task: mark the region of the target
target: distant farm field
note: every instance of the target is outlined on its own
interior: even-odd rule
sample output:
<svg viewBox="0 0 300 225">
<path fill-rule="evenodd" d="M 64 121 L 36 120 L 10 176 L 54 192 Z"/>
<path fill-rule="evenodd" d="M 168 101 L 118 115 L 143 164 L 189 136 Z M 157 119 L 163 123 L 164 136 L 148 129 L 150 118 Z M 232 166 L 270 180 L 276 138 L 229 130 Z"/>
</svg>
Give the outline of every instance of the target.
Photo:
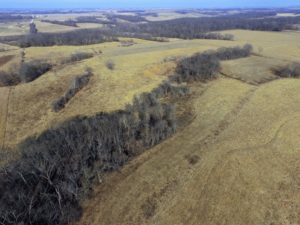
<svg viewBox="0 0 300 225">
<path fill-rule="evenodd" d="M 20 22 L 21 23 L 13 22 L 9 22 L 5 23 L 0 23 L 0 36 L 4 36 L 17 35 L 26 34 L 24 33 L 28 32 L 28 23 Z"/>
<path fill-rule="evenodd" d="M 280 59 L 287 60 L 292 60 L 299 61 L 300 53 L 299 32 L 268 32 L 256 31 L 236 30 L 231 31 L 226 31 L 223 33 L 230 33 L 234 35 L 237 42 L 251 43 L 254 47 L 256 52 L 264 56 Z"/>
<path fill-rule="evenodd" d="M 195 18 L 200 17 L 207 16 L 200 13 L 190 13 L 182 14 L 174 12 L 159 12 L 157 16 L 147 16 L 146 19 L 150 21 L 160 21 L 176 19 L 181 18 Z"/>
<path fill-rule="evenodd" d="M 291 13 L 278 13 L 277 16 L 280 17 L 292 17 L 299 16 L 299 14 Z"/>
</svg>

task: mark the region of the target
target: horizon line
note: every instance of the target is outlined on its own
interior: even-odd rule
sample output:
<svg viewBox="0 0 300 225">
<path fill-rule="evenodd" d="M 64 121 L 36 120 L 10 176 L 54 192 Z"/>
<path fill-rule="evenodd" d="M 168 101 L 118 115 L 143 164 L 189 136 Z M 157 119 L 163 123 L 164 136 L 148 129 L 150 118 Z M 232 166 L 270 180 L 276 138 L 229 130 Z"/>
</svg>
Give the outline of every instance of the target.
<svg viewBox="0 0 300 225">
<path fill-rule="evenodd" d="M 176 9 L 187 10 L 198 10 L 211 9 L 215 10 L 228 9 L 280 9 L 299 8 L 300 10 L 300 5 L 291 5 L 289 6 L 268 6 L 262 7 L 264 6 L 256 7 L 246 7 L 248 6 L 242 7 L 191 7 L 186 7 L 188 8 L 180 7 L 169 7 L 171 8 L 165 7 L 120 7 L 122 8 L 114 7 L 103 8 L 99 7 L 61 7 L 55 8 L 49 7 L 37 8 L 27 7 L 29 8 L 23 7 L 20 8 L 16 7 L 3 7 L 2 9 L 0 5 L 0 10 L 25 10 L 29 11 L 40 10 L 172 10 Z"/>
</svg>

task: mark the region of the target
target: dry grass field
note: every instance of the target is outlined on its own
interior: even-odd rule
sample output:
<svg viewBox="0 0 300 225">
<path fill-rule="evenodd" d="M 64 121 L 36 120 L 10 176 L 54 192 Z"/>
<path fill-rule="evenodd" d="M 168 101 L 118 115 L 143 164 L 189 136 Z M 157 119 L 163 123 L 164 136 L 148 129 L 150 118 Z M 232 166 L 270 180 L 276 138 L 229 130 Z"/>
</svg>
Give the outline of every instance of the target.
<svg viewBox="0 0 300 225">
<path fill-rule="evenodd" d="M 238 30 L 228 31 L 224 31 L 224 33 L 230 33 L 234 35 L 236 42 L 250 43 L 255 47 L 255 52 L 262 55 L 266 57 L 284 60 L 288 60 L 299 61 L 300 53 L 299 32 L 270 32 L 256 31 Z"/>
<path fill-rule="evenodd" d="M 116 225 L 133 224 L 203 224 L 207 225 L 224 224 L 238 225 L 243 224 L 291 224 L 295 225 L 300 223 L 300 176 L 300 156 L 299 139 L 300 108 L 298 93 L 300 86 L 300 80 L 290 79 L 279 79 L 264 83 L 271 77 L 270 68 L 295 57 L 300 51 L 289 52 L 296 44 L 296 34 L 290 33 L 291 46 L 285 50 L 277 45 L 280 39 L 287 37 L 287 33 L 279 34 L 267 33 L 265 38 L 269 38 L 269 45 L 266 51 L 260 52 L 261 56 L 257 56 L 223 63 L 223 71 L 229 71 L 233 79 L 225 77 L 203 85 L 192 85 L 193 97 L 184 107 L 193 107 L 194 120 L 170 139 L 150 150 L 132 161 L 120 171 L 111 174 L 105 177 L 101 185 L 96 186 L 94 195 L 84 205 L 84 214 L 79 224 L 112 224 Z M 251 42 L 256 47 L 264 44 L 263 32 L 259 32 L 256 40 L 249 41 L 250 32 L 234 31 L 239 42 Z M 282 51 L 276 55 L 271 54 L 278 49 Z"/>
<path fill-rule="evenodd" d="M 300 179 L 299 175 L 300 169 L 299 129 L 297 125 L 300 121 L 298 92 L 300 85 L 300 80 L 279 80 L 258 86 L 253 86 L 242 82 L 226 78 L 221 78 L 204 87 L 204 94 L 200 87 L 194 87 L 194 94 L 192 103 L 194 107 L 195 119 L 185 128 L 168 140 L 139 157 L 131 162 L 120 171 L 112 174 L 105 178 L 102 185 L 97 186 L 94 195 L 84 205 L 84 216 L 79 224 L 112 224 L 116 225 L 133 224 L 196 224 L 214 225 L 219 224 L 299 224 L 300 197 L 299 192 Z"/>
<path fill-rule="evenodd" d="M 45 32 L 49 33 L 58 32 L 66 32 L 79 29 L 95 28 L 99 28 L 103 26 L 101 24 L 89 23 L 78 23 L 78 27 L 67 26 L 48 23 L 49 22 L 42 22 L 38 19 L 34 21 L 39 32 Z M 25 22 L 16 22 L 4 23 L 0 23 L 0 36 L 21 35 L 27 34 L 29 31 L 29 21 Z M 50 18 L 46 18 L 44 19 L 48 19 Z M 63 17 L 66 18 L 68 17 Z"/>
<path fill-rule="evenodd" d="M 300 56 L 300 32 L 265 32 L 234 30 L 223 32 L 235 34 L 235 41 L 199 40 L 185 40 L 173 39 L 164 43 L 134 39 L 135 45 L 128 47 L 122 47 L 116 42 L 84 46 L 32 47 L 25 49 L 25 62 L 37 59 L 56 63 L 76 52 L 94 52 L 94 57 L 75 63 L 57 66 L 53 69 L 32 82 L 11 87 L 0 87 L 0 146 L 13 147 L 29 136 L 35 135 L 68 119 L 78 115 L 93 115 L 99 112 L 109 112 L 123 108 L 130 103 L 135 95 L 152 90 L 173 73 L 175 63 L 164 59 L 176 56 L 186 56 L 207 50 L 250 43 L 254 46 L 255 54 L 248 58 L 222 62 L 222 70 L 219 78 L 210 82 L 191 84 L 192 93 L 190 99 L 179 106 L 178 110 L 191 109 L 192 120 L 172 137 L 131 161 L 119 171 L 105 175 L 101 184 L 95 186 L 93 195 L 83 203 L 84 213 L 79 225 L 140 225 L 144 224 L 171 225 L 183 224 L 206 225 L 239 225 L 243 224 L 274 225 L 300 225 L 300 128 L 300 103 L 299 99 L 300 79 L 277 79 L 270 70 L 276 66 L 299 60 Z M 59 112 L 52 112 L 51 103 L 64 93 L 73 78 L 83 73 L 87 66 L 92 68 L 94 73 L 89 83 Z M 19 62 L 21 49 L 0 53 L 0 58 L 10 55 L 15 57 L 1 66 L 0 70 L 6 70 L 12 65 Z M 111 59 L 116 65 L 114 70 L 107 69 L 106 64 Z"/>
<path fill-rule="evenodd" d="M 38 19 L 56 20 L 62 21 L 71 19 L 71 20 L 81 16 L 95 16 L 101 18 L 107 18 L 104 15 L 104 13 L 100 11 L 99 12 L 95 11 L 96 12 L 92 12 L 74 13 L 67 13 L 61 14 L 63 13 L 42 14 L 38 16 Z"/>
<path fill-rule="evenodd" d="M 224 76 L 240 80 L 251 84 L 255 84 L 255 85 L 279 78 L 274 75 L 272 69 L 281 66 L 285 65 L 285 61 L 279 59 L 269 58 L 262 56 L 250 56 L 252 57 L 235 60 L 226 61 L 222 63 L 222 70 L 221 72 Z"/>
<path fill-rule="evenodd" d="M 208 15 L 200 14 L 202 13 L 191 12 L 183 14 L 177 13 L 173 11 L 167 11 L 163 12 L 157 12 L 158 16 L 146 16 L 145 18 L 150 21 L 159 21 L 170 20 L 182 18 L 191 18 L 204 17 L 202 16 L 208 17 Z"/>
<path fill-rule="evenodd" d="M 3 71 L 10 71 L 10 70 L 15 68 L 17 64 L 18 65 L 19 65 L 21 61 L 21 49 L 14 47 L 13 48 L 9 48 L 6 50 L 2 52 L 0 52 L 0 70 Z"/>
<path fill-rule="evenodd" d="M 30 83 L 22 84 L 11 88 L 6 126 L 0 128 L 7 130 L 4 142 L 6 147 L 12 147 L 27 137 L 37 134 L 46 129 L 67 119 L 77 115 L 92 115 L 98 112 L 115 110 L 123 107 L 132 101 L 134 95 L 149 91 L 155 87 L 165 79 L 167 74 L 170 74 L 175 64 L 171 62 L 163 62 L 165 58 L 172 56 L 188 55 L 196 52 L 227 45 L 234 45 L 237 43 L 222 41 L 205 41 L 201 40 L 189 41 L 184 41 L 176 40 L 166 43 L 161 43 L 138 40 L 134 40 L 137 44 L 131 47 L 119 47 L 119 43 L 107 43 L 95 45 L 83 46 L 67 46 L 37 47 L 27 48 L 25 52 L 25 61 L 30 61 L 36 59 L 48 61 L 52 63 L 56 63 L 73 53 L 78 51 L 93 52 L 97 52 L 100 50 L 104 53 L 95 55 L 93 58 L 69 65 L 59 66 Z M 65 92 L 73 78 L 78 75 L 82 74 L 87 66 L 93 68 L 94 74 L 88 86 L 86 87 L 70 101 L 65 109 L 58 113 L 52 112 L 51 103 Z M 112 71 L 106 68 L 105 64 L 109 60 L 113 60 L 117 67 Z M 5 108 L 5 105 L 1 105 L 0 108 Z"/>
<path fill-rule="evenodd" d="M 240 45 L 246 43 L 253 43 L 256 52 L 261 56 L 254 56 L 249 58 L 224 62 L 222 73 L 230 77 L 240 79 L 252 83 L 260 83 L 274 78 L 270 69 L 276 65 L 296 59 L 300 54 L 297 41 L 300 34 L 291 32 L 281 33 L 247 31 L 228 31 L 236 36 L 236 41 L 194 40 L 186 41 L 173 39 L 166 43 L 161 43 L 139 40 L 135 40 L 136 45 L 129 47 L 119 47 L 118 43 L 107 43 L 95 45 L 83 46 L 32 47 L 25 50 L 25 60 L 28 61 L 36 59 L 48 61 L 55 64 L 75 52 L 97 52 L 101 51 L 104 53 L 93 58 L 74 64 L 56 68 L 31 83 L 23 84 L 13 88 L 10 103 L 7 144 L 15 144 L 26 137 L 53 125 L 53 121 L 60 121 L 78 114 L 89 115 L 96 112 L 113 110 L 121 107 L 130 102 L 134 94 L 149 90 L 164 79 L 160 71 L 165 69 L 162 62 L 165 57 L 190 55 L 195 52 L 226 46 Z M 72 78 L 82 72 L 86 66 L 92 67 L 96 73 L 90 87 L 85 88 L 90 92 L 82 91 L 82 100 L 76 101 L 77 96 L 64 111 L 58 114 L 51 112 L 50 106 L 52 101 L 64 92 Z M 1 66 L 1 70 L 7 70 L 19 62 L 21 50 L 10 50 L 12 51 L 0 53 L 2 57 L 9 55 L 16 55 L 13 59 Z M 106 60 L 114 60 L 116 64 L 116 70 L 110 72 L 105 66 Z M 289 47 L 284 48 L 280 42 L 288 39 Z M 123 96 L 120 100 L 115 100 L 110 96 Z M 114 87 L 109 94 L 104 91 L 110 89 Z M 96 100 L 97 104 L 91 104 Z M 34 125 L 33 129 L 27 130 Z M 6 107 L 4 103 L 1 107 Z M 30 107 L 27 106 L 30 101 Z"/>
<path fill-rule="evenodd" d="M 39 32 L 50 32 L 48 33 L 57 32 L 65 32 L 75 30 L 79 28 L 75 27 L 61 25 L 53 24 L 45 22 L 37 21 L 35 21 L 36 26 Z"/>
<path fill-rule="evenodd" d="M 24 33 L 28 32 L 28 23 L 20 22 L 9 22 L 5 23 L 0 23 L 0 36 L 4 36 L 17 35 L 26 34 Z"/>
<path fill-rule="evenodd" d="M 277 13 L 278 14 L 275 16 L 279 17 L 292 17 L 299 16 L 299 14 L 291 13 Z"/>
<path fill-rule="evenodd" d="M 49 23 L 45 22 L 37 21 L 35 23 L 37 27 L 37 29 L 41 32 L 54 32 L 52 33 L 59 32 L 64 32 L 81 29 L 96 28 L 100 28 L 104 25 L 100 24 L 90 23 L 77 23 L 78 27 L 67 26 L 54 24 Z"/>
<path fill-rule="evenodd" d="M 27 34 L 29 31 L 29 23 L 30 21 L 26 22 L 16 22 L 4 23 L 0 23 L 0 36 L 22 35 Z M 75 27 L 65 26 L 53 24 L 42 22 L 38 20 L 35 21 L 38 30 L 41 32 L 61 32 L 73 30 L 78 28 Z"/>
</svg>

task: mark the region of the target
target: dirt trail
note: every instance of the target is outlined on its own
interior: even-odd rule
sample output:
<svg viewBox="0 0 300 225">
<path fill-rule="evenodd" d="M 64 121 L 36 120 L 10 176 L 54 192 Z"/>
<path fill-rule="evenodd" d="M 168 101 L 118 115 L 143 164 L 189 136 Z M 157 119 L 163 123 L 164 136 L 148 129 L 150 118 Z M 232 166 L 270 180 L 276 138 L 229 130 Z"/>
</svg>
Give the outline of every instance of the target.
<svg viewBox="0 0 300 225">
<path fill-rule="evenodd" d="M 288 106 L 295 109 L 285 116 L 280 116 L 273 123 L 274 129 L 270 130 L 266 129 L 270 134 L 262 132 L 266 137 L 266 141 L 249 147 L 243 147 L 243 139 L 238 136 L 243 134 L 245 139 L 249 138 L 247 130 L 240 128 L 237 132 L 235 127 L 242 124 L 241 121 L 250 120 L 245 112 L 263 95 L 268 95 L 268 89 L 262 85 L 258 87 L 246 84 L 232 79 L 222 78 L 217 81 L 213 81 L 203 94 L 200 90 L 194 89 L 195 96 L 192 101 L 195 109 L 196 117 L 190 124 L 171 138 L 133 160 L 120 171 L 111 174 L 104 179 L 103 184 L 96 186 L 94 195 L 84 205 L 84 214 L 79 224 L 84 225 L 103 224 L 107 225 L 164 224 L 201 224 L 205 225 L 226 224 L 230 225 L 251 224 L 300 224 L 300 196 L 299 192 L 300 184 L 299 171 L 300 153 L 299 145 L 300 130 L 294 125 L 296 121 L 300 122 L 300 116 L 297 112 L 296 97 L 292 95 L 295 100 L 285 101 Z M 297 138 L 289 140 L 283 136 L 291 131 Z M 268 108 L 262 105 L 256 105 L 257 111 L 261 111 L 259 107 Z M 280 109 L 280 105 L 274 109 L 270 109 L 270 113 Z M 286 151 L 287 146 L 294 151 Z M 281 99 L 274 97 L 273 101 Z"/>
</svg>

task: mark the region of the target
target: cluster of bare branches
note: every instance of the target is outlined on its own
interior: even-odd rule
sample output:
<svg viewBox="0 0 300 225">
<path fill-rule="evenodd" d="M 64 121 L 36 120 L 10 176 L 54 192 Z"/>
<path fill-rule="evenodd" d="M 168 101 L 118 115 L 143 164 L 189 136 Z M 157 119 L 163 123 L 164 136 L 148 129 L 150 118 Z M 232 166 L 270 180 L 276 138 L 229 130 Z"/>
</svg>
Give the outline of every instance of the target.
<svg viewBox="0 0 300 225">
<path fill-rule="evenodd" d="M 277 68 L 276 68 L 273 70 L 275 74 L 281 77 L 288 78 L 296 78 L 300 77 L 300 62 L 293 62 L 293 63 Z"/>
<path fill-rule="evenodd" d="M 78 219 L 81 213 L 80 201 L 85 198 L 92 188 L 92 183 L 97 181 L 104 172 L 116 170 L 130 159 L 145 150 L 157 144 L 172 135 L 176 130 L 176 121 L 174 105 L 167 103 L 161 103 L 160 97 L 178 97 L 188 93 L 188 89 L 180 86 L 172 86 L 169 82 L 165 82 L 150 93 L 146 93 L 134 98 L 132 105 L 127 105 L 126 109 L 110 113 L 100 113 L 91 117 L 79 116 L 68 121 L 55 128 L 47 130 L 37 137 L 29 138 L 18 147 L 22 152 L 21 158 L 0 170 L 0 224 L 10 225 L 21 224 L 41 225 L 66 224 Z"/>
<path fill-rule="evenodd" d="M 248 44 L 244 45 L 246 46 L 240 47 L 224 48 L 220 48 L 215 51 L 208 51 L 201 53 L 194 54 L 193 56 L 180 60 L 177 64 L 176 70 L 177 74 L 173 76 L 173 80 L 180 82 L 203 81 L 210 80 L 216 78 L 217 74 L 221 67 L 220 60 L 227 60 L 240 58 L 249 56 L 252 52 L 252 46 Z"/>
<path fill-rule="evenodd" d="M 88 68 L 84 74 L 80 76 L 76 76 L 72 81 L 69 87 L 62 97 L 60 97 L 52 103 L 52 107 L 53 111 L 57 112 L 64 108 L 67 103 L 84 87 L 89 83 L 90 78 L 92 75 L 92 70 Z"/>
</svg>

